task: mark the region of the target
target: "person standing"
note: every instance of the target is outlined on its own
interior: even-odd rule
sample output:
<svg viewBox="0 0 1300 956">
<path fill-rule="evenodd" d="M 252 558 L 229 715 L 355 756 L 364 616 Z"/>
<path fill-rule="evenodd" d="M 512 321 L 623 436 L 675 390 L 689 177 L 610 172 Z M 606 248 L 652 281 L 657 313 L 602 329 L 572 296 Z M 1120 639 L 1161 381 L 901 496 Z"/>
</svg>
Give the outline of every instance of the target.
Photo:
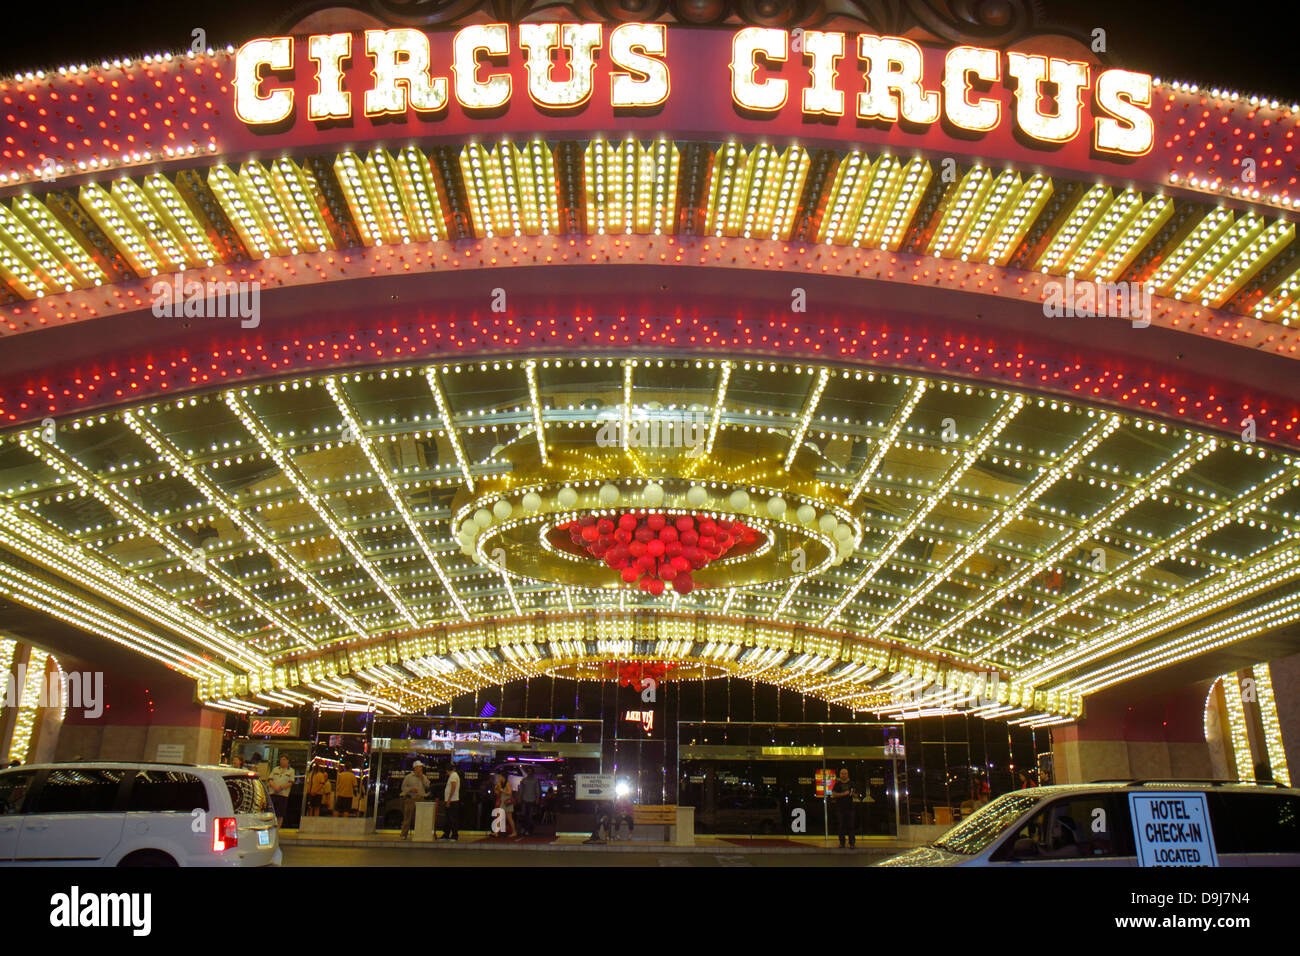
<svg viewBox="0 0 1300 956">
<path fill-rule="evenodd" d="M 840 848 L 844 848 L 847 839 L 849 848 L 855 848 L 856 814 L 855 799 L 856 793 L 850 781 L 849 771 L 845 768 L 841 768 L 831 792 L 831 799 L 835 812 L 837 823 L 837 831 Z"/>
<path fill-rule="evenodd" d="M 270 792 L 278 827 L 283 826 L 283 820 L 287 810 L 289 795 L 295 779 L 295 775 L 287 755 L 281 755 L 279 759 L 279 765 L 270 772 L 268 785 Z"/>
<path fill-rule="evenodd" d="M 401 794 L 403 801 L 403 820 L 400 834 L 400 838 L 404 840 L 409 839 L 409 832 L 414 820 L 417 802 L 424 799 L 427 795 L 429 788 L 428 781 L 424 774 L 424 764 L 417 760 L 413 765 L 411 772 L 406 775 L 401 786 Z"/>
<path fill-rule="evenodd" d="M 522 808 L 521 835 L 531 837 L 534 832 L 534 821 L 541 795 L 539 782 L 535 775 L 533 766 L 529 764 L 524 767 L 524 776 L 518 788 L 518 798 Z"/>
<path fill-rule="evenodd" d="M 322 765 L 315 763 L 312 768 L 306 781 L 307 793 L 308 816 L 319 817 L 325 792 L 328 781 L 328 774 Z"/>
<path fill-rule="evenodd" d="M 346 766 L 341 766 L 338 775 L 335 794 L 335 814 L 349 817 L 353 815 L 353 802 L 357 792 L 358 780 L 357 776 Z"/>
<path fill-rule="evenodd" d="M 507 774 L 503 772 L 497 774 L 495 788 L 495 808 L 503 811 L 504 820 L 506 831 L 499 835 L 503 837 L 517 837 L 513 815 L 514 809 L 514 796 L 510 786 Z M 498 836 L 494 826 L 492 836 Z"/>
<path fill-rule="evenodd" d="M 459 820 L 461 779 L 453 761 L 448 762 L 448 775 L 444 790 L 443 799 L 446 805 L 447 818 L 446 829 L 442 839 L 459 840 Z"/>
</svg>

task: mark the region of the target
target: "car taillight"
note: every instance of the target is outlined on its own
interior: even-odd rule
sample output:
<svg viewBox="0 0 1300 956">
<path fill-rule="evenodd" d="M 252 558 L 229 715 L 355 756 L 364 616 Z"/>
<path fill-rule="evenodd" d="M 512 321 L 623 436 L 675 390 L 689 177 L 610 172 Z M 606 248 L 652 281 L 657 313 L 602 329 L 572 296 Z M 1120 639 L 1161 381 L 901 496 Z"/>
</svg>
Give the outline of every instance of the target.
<svg viewBox="0 0 1300 956">
<path fill-rule="evenodd" d="M 237 823 L 237 818 L 216 818 L 213 842 L 213 852 L 221 852 L 238 846 Z"/>
</svg>

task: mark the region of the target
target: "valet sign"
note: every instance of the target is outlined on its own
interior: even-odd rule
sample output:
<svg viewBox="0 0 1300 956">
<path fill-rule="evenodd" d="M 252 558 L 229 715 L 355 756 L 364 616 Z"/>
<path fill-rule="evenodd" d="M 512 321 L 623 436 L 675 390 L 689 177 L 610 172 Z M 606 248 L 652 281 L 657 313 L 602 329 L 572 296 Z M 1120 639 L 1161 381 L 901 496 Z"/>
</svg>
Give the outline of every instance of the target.
<svg viewBox="0 0 1300 956">
<path fill-rule="evenodd" d="M 1139 867 L 1214 867 L 1218 865 L 1213 832 L 1206 803 L 1206 795 L 1202 793 L 1129 793 L 1129 800 Z"/>
<path fill-rule="evenodd" d="M 324 130 L 361 120 L 454 120 L 457 133 L 465 128 L 461 120 L 496 120 L 522 106 L 551 121 L 590 111 L 600 122 L 672 112 L 674 96 L 682 100 L 674 122 L 709 113 L 724 95 L 736 119 L 786 121 L 775 133 L 793 129 L 813 135 L 839 123 L 843 136 L 882 126 L 919 134 L 935 128 L 965 138 L 998 133 L 1046 150 L 1081 139 L 1097 154 L 1134 158 L 1152 151 L 1152 76 L 1059 57 L 970 46 L 924 49 L 909 39 L 863 33 L 748 27 L 736 30 L 673 30 L 661 23 L 499 23 L 467 26 L 454 33 L 428 33 L 412 28 L 261 38 L 247 42 L 237 51 L 233 87 L 235 113 L 249 130 L 271 132 L 305 123 Z"/>
<path fill-rule="evenodd" d="M 270 737 L 297 737 L 299 729 L 299 718 L 251 718 L 249 726 L 249 736 Z"/>
</svg>

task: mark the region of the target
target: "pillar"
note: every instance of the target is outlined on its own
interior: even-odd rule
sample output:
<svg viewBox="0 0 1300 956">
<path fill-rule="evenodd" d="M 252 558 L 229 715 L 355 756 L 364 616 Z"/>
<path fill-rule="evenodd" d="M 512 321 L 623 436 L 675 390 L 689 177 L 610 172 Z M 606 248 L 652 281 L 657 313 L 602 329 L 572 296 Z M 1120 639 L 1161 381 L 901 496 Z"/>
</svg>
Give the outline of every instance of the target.
<svg viewBox="0 0 1300 956">
<path fill-rule="evenodd" d="M 1206 697 L 1212 682 L 1207 681 L 1135 699 L 1120 686 L 1087 698 L 1084 718 L 1074 724 L 1053 729 L 1054 774 L 1058 783 L 1081 783 L 1103 779 L 1213 779 L 1214 765 L 1204 723 Z"/>
<path fill-rule="evenodd" d="M 86 759 L 213 764 L 220 761 L 225 712 L 202 706 L 194 700 L 194 682 L 178 675 L 139 678 L 120 671 L 96 672 L 88 665 L 65 660 L 65 670 L 80 672 L 87 681 L 102 680 L 102 699 L 94 708 L 68 708 L 55 749 L 55 760 L 82 760 Z"/>
</svg>

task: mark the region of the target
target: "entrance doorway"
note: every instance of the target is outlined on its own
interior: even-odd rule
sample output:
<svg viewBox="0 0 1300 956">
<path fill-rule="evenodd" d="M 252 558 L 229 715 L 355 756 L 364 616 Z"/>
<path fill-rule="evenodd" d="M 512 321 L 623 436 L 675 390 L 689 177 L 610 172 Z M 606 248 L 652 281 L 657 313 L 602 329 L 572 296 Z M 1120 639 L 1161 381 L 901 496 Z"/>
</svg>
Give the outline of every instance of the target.
<svg viewBox="0 0 1300 956">
<path fill-rule="evenodd" d="M 840 769 L 847 769 L 856 795 L 854 802 L 855 833 L 859 836 L 897 836 L 899 810 L 896 785 L 899 763 L 882 742 L 886 724 L 683 722 L 678 724 L 678 802 L 695 808 L 696 831 L 738 840 L 777 842 L 814 836 L 830 842 L 836 831 L 829 795 L 830 786 Z"/>
<path fill-rule="evenodd" d="M 529 765 L 542 786 L 537 835 L 590 829 L 590 810 L 576 800 L 574 775 L 601 771 L 601 721 L 569 721 L 559 725 L 550 720 L 471 718 L 422 718 L 421 735 L 403 738 L 374 738 L 371 749 L 372 812 L 370 816 L 372 829 L 384 831 L 400 830 L 402 816 L 401 783 L 418 759 L 424 763 L 432 798 L 441 798 L 449 767 L 454 765 L 461 778 L 460 830 L 489 832 L 494 804 L 493 784 L 497 774 L 504 774 L 514 790 Z M 437 825 L 444 825 L 440 813 Z"/>
</svg>

